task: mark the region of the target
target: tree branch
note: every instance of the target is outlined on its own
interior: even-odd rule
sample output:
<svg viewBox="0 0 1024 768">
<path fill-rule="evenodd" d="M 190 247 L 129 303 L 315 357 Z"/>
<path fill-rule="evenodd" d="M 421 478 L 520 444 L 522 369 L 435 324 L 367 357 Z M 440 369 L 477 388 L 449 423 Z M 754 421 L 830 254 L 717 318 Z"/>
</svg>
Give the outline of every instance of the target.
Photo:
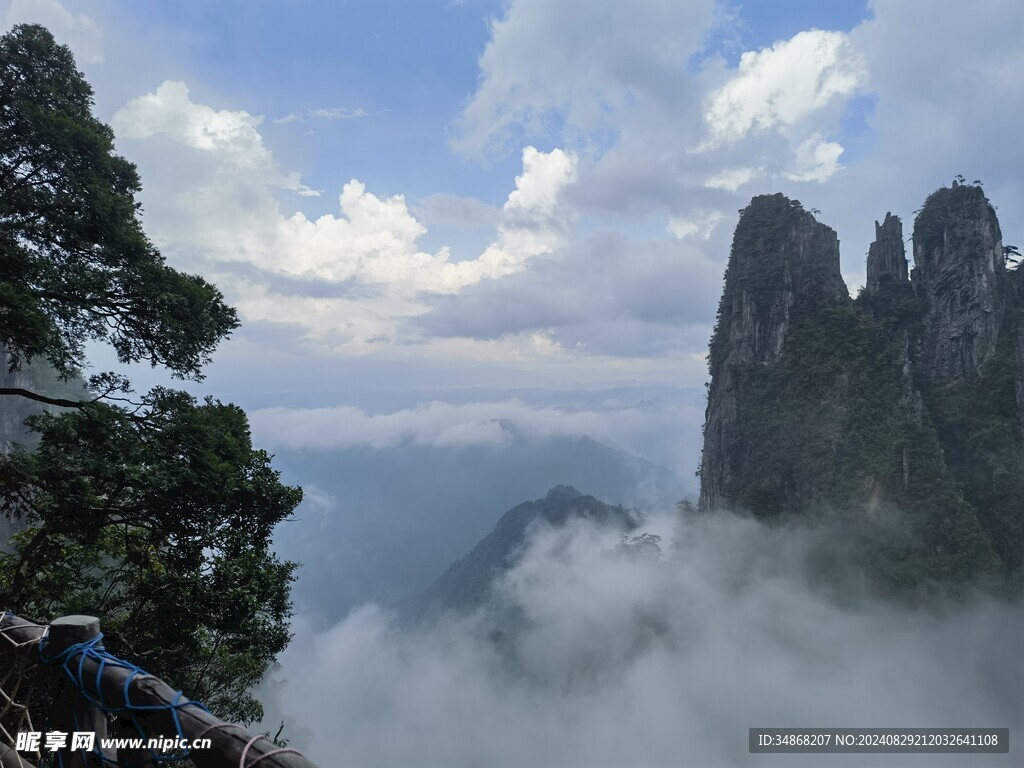
<svg viewBox="0 0 1024 768">
<path fill-rule="evenodd" d="M 43 403 L 60 407 L 77 408 L 81 408 L 90 403 L 92 401 L 85 401 L 71 400 L 60 398 L 53 398 L 22 388 L 16 388 L 0 387 L 0 396 L 7 395 L 12 395 L 24 397 L 28 399 Z"/>
</svg>

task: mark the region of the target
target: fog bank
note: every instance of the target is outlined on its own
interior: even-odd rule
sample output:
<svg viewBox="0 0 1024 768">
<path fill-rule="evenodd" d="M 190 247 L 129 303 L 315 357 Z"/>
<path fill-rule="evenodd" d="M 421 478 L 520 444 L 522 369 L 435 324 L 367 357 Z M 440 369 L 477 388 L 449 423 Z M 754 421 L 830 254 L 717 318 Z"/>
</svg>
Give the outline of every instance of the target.
<svg viewBox="0 0 1024 768">
<path fill-rule="evenodd" d="M 281 683 L 268 687 L 268 727 L 283 717 L 297 745 L 318 763 L 369 766 L 855 766 L 1012 765 L 1021 760 L 1024 611 L 984 596 L 914 609 L 824 587 L 810 575 L 818 534 L 765 527 L 750 520 L 724 515 L 683 523 L 671 545 L 672 519 L 654 520 L 645 528 L 663 535 L 661 561 L 616 552 L 616 536 L 585 526 L 536 531 L 518 566 L 503 577 L 491 606 L 474 616 L 417 629 L 401 628 L 385 608 L 366 605 L 331 627 L 316 627 L 299 616 L 294 641 L 282 658 Z M 1011 755 L 749 755 L 747 728 L 768 727 L 1010 727 Z"/>
</svg>

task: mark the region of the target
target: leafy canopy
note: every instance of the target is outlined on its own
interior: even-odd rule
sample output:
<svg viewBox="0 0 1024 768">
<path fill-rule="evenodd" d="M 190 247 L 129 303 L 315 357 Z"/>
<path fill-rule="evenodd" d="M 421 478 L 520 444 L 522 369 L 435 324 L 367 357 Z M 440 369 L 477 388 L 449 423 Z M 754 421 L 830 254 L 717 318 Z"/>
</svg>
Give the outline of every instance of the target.
<svg viewBox="0 0 1024 768">
<path fill-rule="evenodd" d="M 93 91 L 76 68 L 70 49 L 58 45 L 44 27 L 20 25 L 0 38 L 0 299 L 0 342 L 10 351 L 13 367 L 38 356 L 47 359 L 64 377 L 76 373 L 84 365 L 83 342 L 89 339 L 110 341 L 122 362 L 145 360 L 163 366 L 179 377 L 197 377 L 218 341 L 238 325 L 235 311 L 224 304 L 222 294 L 200 277 L 171 270 L 143 233 L 137 214 L 140 207 L 133 196 L 141 189 L 135 166 L 113 152 L 113 131 L 92 115 Z"/>
<path fill-rule="evenodd" d="M 37 439 L 0 456 L 0 510 L 18 530 L 0 557 L 0 607 L 44 620 L 74 612 L 100 616 L 107 646 L 205 703 L 223 717 L 249 723 L 261 717 L 263 708 L 249 692 L 289 640 L 290 586 L 297 565 L 279 560 L 269 546 L 274 526 L 289 516 L 301 499 L 301 490 L 282 484 L 266 453 L 252 446 L 247 417 L 239 408 L 162 387 L 138 397 L 123 376 L 108 373 L 93 377 L 82 400 L 64 399 L 24 387 L 0 387 L 0 418 L 11 419 L 28 400 L 66 407 L 61 412 L 38 413 L 25 420 Z M 73 56 L 42 27 L 22 25 L 0 38 L 0 355 L 12 373 L 32 362 L 19 381 L 43 382 L 55 375 L 72 383 L 85 364 L 82 345 L 89 339 L 110 342 L 122 362 L 148 361 L 176 377 L 198 379 L 215 346 L 237 326 L 236 314 L 213 285 L 168 267 L 142 231 L 135 198 L 140 183 L 134 166 L 112 152 L 113 132 L 92 116 L 92 90 L 75 67 Z"/>
</svg>

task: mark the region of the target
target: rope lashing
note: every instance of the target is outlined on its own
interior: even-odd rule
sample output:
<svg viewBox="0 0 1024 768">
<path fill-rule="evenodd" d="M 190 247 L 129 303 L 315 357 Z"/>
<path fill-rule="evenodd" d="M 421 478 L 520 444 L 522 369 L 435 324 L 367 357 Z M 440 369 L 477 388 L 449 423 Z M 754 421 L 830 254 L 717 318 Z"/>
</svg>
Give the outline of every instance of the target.
<svg viewBox="0 0 1024 768">
<path fill-rule="evenodd" d="M 127 716 L 140 736 L 145 738 L 146 734 L 134 713 L 149 712 L 163 710 L 169 711 L 177 734 L 178 742 L 187 740 L 177 712 L 184 707 L 193 707 L 209 712 L 201 703 L 188 700 L 182 701 L 184 694 L 179 690 L 173 702 L 165 705 L 150 705 L 136 704 L 131 701 L 131 686 L 137 677 L 150 675 L 138 666 L 113 656 L 102 647 L 102 633 L 87 641 L 72 644 L 58 654 L 51 656 L 47 654 L 48 636 L 41 637 L 38 642 L 39 659 L 46 665 L 59 668 L 87 703 L 106 714 Z M 104 700 L 101 683 L 104 670 L 110 667 L 116 667 L 129 672 L 122 686 L 122 703 L 114 703 Z M 152 759 L 142 764 L 176 762 L 188 759 L 191 748 L 185 747 L 176 753 L 164 755 L 148 749 Z M 93 688 L 98 695 L 91 694 L 86 681 L 85 664 L 87 659 L 93 660 L 97 665 Z M 98 745 L 94 745 L 92 752 L 104 762 L 119 765 L 123 765 L 104 756 Z"/>
</svg>

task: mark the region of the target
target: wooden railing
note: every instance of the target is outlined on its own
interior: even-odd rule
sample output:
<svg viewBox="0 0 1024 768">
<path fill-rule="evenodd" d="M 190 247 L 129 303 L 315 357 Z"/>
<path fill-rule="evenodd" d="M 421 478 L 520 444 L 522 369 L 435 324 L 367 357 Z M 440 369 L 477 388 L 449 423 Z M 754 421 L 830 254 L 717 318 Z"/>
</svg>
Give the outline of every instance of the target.
<svg viewBox="0 0 1024 768">
<path fill-rule="evenodd" d="M 317 767 L 296 750 L 277 746 L 266 735 L 252 734 L 242 726 L 225 722 L 190 700 L 157 677 L 140 672 L 133 665 L 98 656 L 90 647 L 100 636 L 99 619 L 87 616 L 67 616 L 43 626 L 8 613 L 0 614 L 0 633 L 10 642 L 0 645 L 0 659 L 10 663 L 49 666 L 47 660 L 62 659 L 46 673 L 57 699 L 47 731 L 95 731 L 97 751 L 111 717 L 132 722 L 132 737 L 145 733 L 145 738 L 186 739 L 191 744 L 200 739 L 210 739 L 210 747 L 190 749 L 181 763 L 154 760 L 154 753 L 149 749 L 95 752 L 59 749 L 60 764 L 68 768 L 83 768 L 101 765 L 168 766 L 193 764 L 199 768 L 311 768 Z M 34 765 L 9 745 L 0 744 L 0 768 L 13 768 Z M 41 653 L 40 641 L 44 641 L 45 653 Z"/>
</svg>

